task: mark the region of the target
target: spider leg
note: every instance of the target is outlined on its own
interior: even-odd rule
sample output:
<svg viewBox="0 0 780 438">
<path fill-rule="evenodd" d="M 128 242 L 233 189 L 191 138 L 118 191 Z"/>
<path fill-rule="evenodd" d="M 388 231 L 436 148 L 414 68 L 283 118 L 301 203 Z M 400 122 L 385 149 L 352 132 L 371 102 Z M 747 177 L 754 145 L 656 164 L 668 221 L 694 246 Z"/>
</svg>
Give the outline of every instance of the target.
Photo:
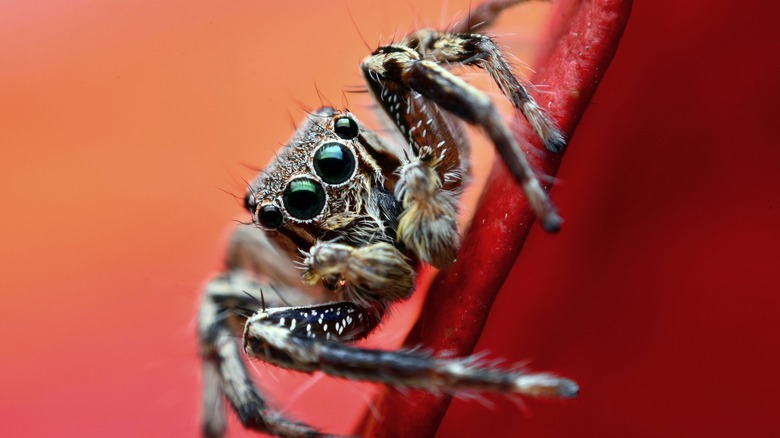
<svg viewBox="0 0 780 438">
<path fill-rule="evenodd" d="M 422 59 L 422 55 L 409 47 L 399 45 L 380 47 L 362 63 L 362 69 L 371 89 L 386 112 L 404 134 L 408 135 L 413 148 L 428 146 L 437 154 L 442 153 L 442 163 L 447 161 L 446 152 L 453 147 L 447 148 L 447 141 L 431 141 L 428 135 L 433 131 L 442 131 L 438 125 L 428 129 L 417 122 L 422 116 L 413 112 L 415 102 L 422 96 L 430 100 L 439 107 L 452 113 L 469 123 L 479 125 L 495 145 L 502 158 L 521 185 L 533 210 L 547 231 L 557 231 L 562 221 L 540 184 L 522 151 L 492 102 L 486 95 L 431 60 Z M 423 101 L 420 106 L 426 106 Z"/>
<path fill-rule="evenodd" d="M 240 270 L 250 272 L 255 276 L 262 277 L 273 283 L 295 286 L 290 293 L 302 296 L 298 299 L 306 300 L 303 296 L 310 296 L 318 292 L 312 290 L 300 291 L 294 289 L 301 289 L 300 270 L 290 261 L 288 256 L 275 244 L 270 240 L 267 234 L 254 225 L 243 225 L 236 228 L 229 241 L 225 263 L 227 271 Z"/>
<path fill-rule="evenodd" d="M 244 348 L 249 355 L 283 367 L 305 372 L 321 371 L 337 377 L 386 383 L 400 388 L 411 387 L 434 392 L 453 392 L 461 390 L 508 392 L 534 396 L 568 398 L 576 396 L 579 387 L 570 380 L 543 373 L 537 374 L 498 369 L 481 363 L 479 357 L 455 358 L 436 356 L 420 351 L 387 351 L 367 349 L 346 345 L 336 341 L 349 342 L 367 335 L 377 324 L 381 315 L 374 306 L 347 302 L 339 302 L 322 305 L 294 308 L 267 309 L 252 316 L 247 322 L 244 334 Z"/>
<path fill-rule="evenodd" d="M 224 435 L 226 423 L 222 397 L 226 396 L 244 426 L 248 428 L 284 437 L 305 437 L 322 436 L 318 431 L 304 424 L 289 420 L 273 410 L 266 402 L 253 382 L 243 361 L 237 335 L 244 318 L 234 313 L 238 308 L 249 312 L 256 310 L 257 302 L 243 293 L 248 282 L 240 280 L 238 272 L 217 277 L 208 284 L 202 300 L 199 312 L 199 325 L 200 347 L 203 364 L 203 434 L 209 437 L 219 437 Z"/>
<path fill-rule="evenodd" d="M 566 143 L 565 137 L 556 124 L 542 109 L 514 73 L 494 41 L 489 36 L 467 33 L 448 33 L 431 30 L 420 30 L 408 36 L 404 43 L 416 49 L 424 59 L 442 63 L 457 63 L 481 68 L 486 71 L 502 92 L 529 122 L 548 150 L 556 153 L 562 151 Z"/>
<path fill-rule="evenodd" d="M 407 137 L 408 145 L 400 155 L 401 164 L 395 189 L 396 198 L 401 201 L 404 210 L 398 221 L 397 238 L 421 259 L 439 268 L 446 267 L 455 260 L 459 246 L 457 207 L 462 187 L 468 180 L 470 147 L 460 122 L 456 117 L 427 102 L 420 94 L 403 87 L 385 86 L 372 70 L 366 69 L 364 61 L 364 72 L 373 92 L 402 134 Z"/>
<path fill-rule="evenodd" d="M 489 0 L 479 5 L 468 13 L 468 19 L 460 22 L 453 25 L 450 31 L 452 33 L 469 33 L 473 32 L 478 28 L 484 29 L 490 27 L 495 21 L 503 10 L 518 4 L 527 2 L 532 0 Z M 546 2 L 551 0 L 542 0 Z"/>
<path fill-rule="evenodd" d="M 249 315 L 261 309 L 264 303 L 273 306 L 279 306 L 292 301 L 295 305 L 313 302 L 311 297 L 278 281 L 259 283 L 255 278 L 270 266 L 281 269 L 273 274 L 284 278 L 286 269 L 282 263 L 277 261 L 277 267 L 270 261 L 264 264 L 261 259 L 276 252 L 260 230 L 249 227 L 239 227 L 231 240 L 227 261 L 228 270 L 211 280 L 205 288 L 198 312 L 198 330 L 203 370 L 202 431 L 206 437 L 222 437 L 227 425 L 223 397 L 226 397 L 245 427 L 285 437 L 312 437 L 323 436 L 316 429 L 283 417 L 268 405 L 254 383 L 244 363 L 238 338 Z M 262 296 L 250 296 L 259 291 L 263 291 Z M 300 285 L 300 277 L 296 274 L 295 281 Z"/>
</svg>

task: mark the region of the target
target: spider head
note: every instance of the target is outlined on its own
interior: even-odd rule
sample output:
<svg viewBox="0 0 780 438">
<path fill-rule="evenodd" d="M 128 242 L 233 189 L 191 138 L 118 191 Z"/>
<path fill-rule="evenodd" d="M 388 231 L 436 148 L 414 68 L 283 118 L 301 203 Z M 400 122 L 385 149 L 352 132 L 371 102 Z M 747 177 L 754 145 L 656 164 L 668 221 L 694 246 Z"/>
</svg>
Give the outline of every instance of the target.
<svg viewBox="0 0 780 438">
<path fill-rule="evenodd" d="M 276 230 L 302 244 L 301 240 L 311 243 L 330 234 L 342 232 L 363 218 L 371 215 L 369 204 L 370 194 L 374 186 L 383 184 L 384 178 L 383 172 L 368 150 L 375 135 L 363 135 L 368 132 L 350 112 L 323 107 L 309 116 L 271 163 L 252 184 L 246 199 L 247 208 L 253 215 L 254 222 L 265 230 Z"/>
</svg>

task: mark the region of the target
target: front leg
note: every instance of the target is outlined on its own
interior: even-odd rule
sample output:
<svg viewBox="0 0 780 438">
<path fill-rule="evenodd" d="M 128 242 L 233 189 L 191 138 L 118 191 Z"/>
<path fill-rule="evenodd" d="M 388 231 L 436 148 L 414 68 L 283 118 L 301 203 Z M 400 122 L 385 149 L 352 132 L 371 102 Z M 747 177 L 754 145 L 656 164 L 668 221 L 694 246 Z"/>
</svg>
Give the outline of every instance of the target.
<svg viewBox="0 0 780 438">
<path fill-rule="evenodd" d="M 538 397 L 570 398 L 576 396 L 578 389 L 577 384 L 567 379 L 544 373 L 537 374 L 495 368 L 481 363 L 479 357 L 456 358 L 437 356 L 422 351 L 392 351 L 372 350 L 341 344 L 364 337 L 377 325 L 381 316 L 370 303 L 366 306 L 348 302 L 338 302 L 322 305 L 293 308 L 269 309 L 259 312 L 248 319 L 244 333 L 244 348 L 248 355 L 282 367 L 310 373 L 318 370 L 337 377 L 386 383 L 400 388 L 411 387 L 431 391 L 455 392 L 459 390 L 472 390 L 514 393 Z"/>
</svg>

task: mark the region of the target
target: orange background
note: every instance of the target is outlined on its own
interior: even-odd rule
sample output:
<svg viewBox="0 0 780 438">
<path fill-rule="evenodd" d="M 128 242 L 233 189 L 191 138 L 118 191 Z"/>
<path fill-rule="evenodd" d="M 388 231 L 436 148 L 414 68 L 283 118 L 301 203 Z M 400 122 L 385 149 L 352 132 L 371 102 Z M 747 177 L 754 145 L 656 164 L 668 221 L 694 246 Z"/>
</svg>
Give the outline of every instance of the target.
<svg viewBox="0 0 780 438">
<path fill-rule="evenodd" d="M 418 26 L 439 26 L 469 8 L 466 0 L 422 5 L 364 2 L 273 2 L 73 1 L 7 1 L 0 3 L 0 194 L 4 213 L 0 241 L 0 332 L 4 341 L 0 367 L 0 432 L 6 436 L 195 436 L 198 430 L 199 382 L 193 316 L 202 283 L 217 270 L 230 220 L 246 218 L 230 194 L 243 195 L 243 179 L 268 162 L 306 108 L 320 106 L 320 95 L 341 107 L 343 87 L 361 84 L 357 66 L 368 51 L 359 34 L 373 47 Z M 528 402 L 530 416 L 506 399 L 489 397 L 495 408 L 456 400 L 441 429 L 442 436 L 473 436 L 488 429 L 502 436 L 662 436 L 678 434 L 771 435 L 780 433 L 772 418 L 778 385 L 778 281 L 778 145 L 773 130 L 777 117 L 776 14 L 710 2 L 638 2 L 616 60 L 572 142 L 553 196 L 568 222 L 558 237 L 534 230 L 496 305 L 478 349 L 516 361 L 532 358 L 534 368 L 558 370 L 582 383 L 582 398 L 570 404 Z M 334 432 L 348 432 L 367 403 L 369 386 L 321 379 L 288 407 L 290 414 Z M 536 3 L 508 12 L 496 30 L 511 52 L 531 62 L 552 8 Z M 265 386 L 281 399 L 306 379 L 258 365 Z M 374 342 L 392 346 L 401 338 L 404 318 L 397 318 Z M 363 95 L 350 95 L 350 108 L 370 118 Z"/>
</svg>

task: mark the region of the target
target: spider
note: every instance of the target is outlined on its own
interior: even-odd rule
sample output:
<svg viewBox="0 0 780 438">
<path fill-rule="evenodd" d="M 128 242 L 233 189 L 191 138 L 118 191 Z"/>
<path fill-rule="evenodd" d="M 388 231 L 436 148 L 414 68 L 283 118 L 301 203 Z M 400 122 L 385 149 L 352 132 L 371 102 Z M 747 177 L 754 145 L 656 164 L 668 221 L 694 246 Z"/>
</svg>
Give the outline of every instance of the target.
<svg viewBox="0 0 780 438">
<path fill-rule="evenodd" d="M 360 65 L 369 90 L 404 139 L 400 144 L 381 139 L 349 111 L 325 107 L 310 113 L 275 159 L 250 183 L 244 201 L 254 226 L 238 227 L 229 245 L 225 271 L 207 283 L 199 309 L 198 326 L 203 367 L 203 434 L 222 437 L 226 427 L 224 399 L 228 401 L 245 427 L 281 437 L 322 436 L 316 428 L 284 417 L 268 404 L 249 376 L 235 334 L 243 332 L 243 350 L 249 357 L 285 368 L 310 373 L 318 370 L 333 376 L 436 391 L 490 391 L 535 396 L 569 398 L 577 395 L 578 387 L 573 381 L 550 374 L 503 369 L 480 362 L 476 356 L 457 358 L 417 350 L 379 351 L 350 345 L 372 333 L 393 303 L 408 298 L 415 289 L 416 269 L 423 262 L 442 269 L 454 261 L 459 247 L 458 212 L 460 192 L 469 179 L 469 144 L 462 129 L 462 121 L 482 128 L 522 187 L 544 229 L 556 232 L 561 221 L 514 138 L 490 98 L 446 69 L 451 64 L 477 67 L 485 70 L 509 101 L 521 112 L 549 151 L 558 152 L 566 145 L 563 134 L 515 76 L 491 37 L 476 33 L 476 26 L 490 24 L 504 8 L 524 0 L 491 1 L 475 9 L 467 23 L 453 26 L 449 31 L 417 30 L 399 42 L 377 48 Z M 259 300 L 244 291 L 264 290 Z"/>
</svg>

